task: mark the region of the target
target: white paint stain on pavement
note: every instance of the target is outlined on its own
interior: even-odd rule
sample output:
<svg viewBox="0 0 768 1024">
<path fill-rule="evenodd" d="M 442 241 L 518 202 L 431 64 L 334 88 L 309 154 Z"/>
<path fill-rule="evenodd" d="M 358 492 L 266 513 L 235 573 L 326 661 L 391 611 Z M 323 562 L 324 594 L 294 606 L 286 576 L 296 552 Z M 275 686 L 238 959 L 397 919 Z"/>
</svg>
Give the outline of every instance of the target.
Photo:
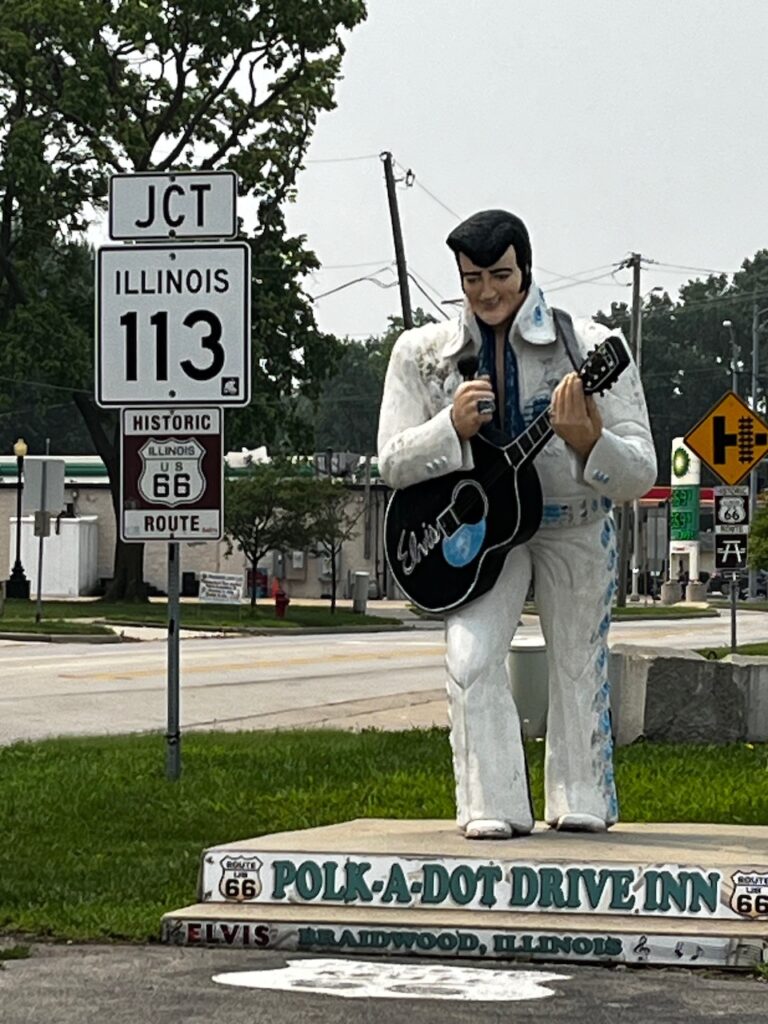
<svg viewBox="0 0 768 1024">
<path fill-rule="evenodd" d="M 504 970 L 482 969 L 456 965 L 381 963 L 335 959 L 302 959 L 291 961 L 282 968 L 257 971 L 240 971 L 214 975 L 213 981 L 220 984 L 259 989 L 300 992 L 354 998 L 398 998 L 467 1001 L 517 1001 L 546 998 L 556 994 L 545 983 L 568 980 L 570 976 L 542 971 L 509 969 Z"/>
</svg>

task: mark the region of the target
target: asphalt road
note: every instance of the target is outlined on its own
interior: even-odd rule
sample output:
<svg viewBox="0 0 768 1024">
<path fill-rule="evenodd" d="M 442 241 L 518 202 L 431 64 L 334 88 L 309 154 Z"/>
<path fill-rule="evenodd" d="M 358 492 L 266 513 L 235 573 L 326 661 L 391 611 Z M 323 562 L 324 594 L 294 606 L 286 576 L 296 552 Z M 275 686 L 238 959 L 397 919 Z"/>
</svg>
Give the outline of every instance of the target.
<svg viewBox="0 0 768 1024">
<path fill-rule="evenodd" d="M 675 1024 L 714 1021 L 737 1024 L 765 1024 L 768 1001 L 768 984 L 750 976 L 679 970 L 610 968 L 573 965 L 441 965 L 411 962 L 406 985 L 401 975 L 396 998 L 370 996 L 374 983 L 360 974 L 396 976 L 397 961 L 380 961 L 372 970 L 351 959 L 329 967 L 299 957 L 265 952 L 152 947 L 35 946 L 31 959 L 7 962 L 0 974 L 0 1020 L 5 1024 L 135 1024 L 138 1020 L 154 1024 L 210 1024 L 213 1020 L 235 1024 L 292 1024 L 299 1019 L 307 1024 L 398 1024 L 405 1019 L 418 1024 L 471 1024 L 545 1019 L 553 1024 L 591 1021 L 595 1024 Z M 281 984 L 287 961 L 292 964 L 290 973 L 302 974 L 287 991 L 218 984 L 213 976 L 256 971 L 275 971 L 268 984 Z M 315 992 L 323 981 L 346 997 Z M 495 992 L 493 1000 L 466 998 Z"/>
<path fill-rule="evenodd" d="M 182 640 L 182 731 L 217 728 L 234 730 L 302 726 L 405 728 L 416 725 L 445 724 L 443 646 L 439 623 L 432 628 L 418 628 L 407 632 L 331 635 L 206 638 Z M 4 642 L 1 651 L 4 669 L 0 682 L 0 744 L 59 735 L 89 735 L 164 730 L 166 710 L 166 651 L 164 641 L 154 640 L 141 643 L 105 645 Z M 618 622 L 612 627 L 611 642 L 682 648 L 729 644 L 731 623 L 726 612 L 718 618 Z M 742 612 L 738 621 L 738 642 L 768 640 L 768 613 Z M 538 618 L 526 615 L 518 636 L 539 636 Z"/>
</svg>

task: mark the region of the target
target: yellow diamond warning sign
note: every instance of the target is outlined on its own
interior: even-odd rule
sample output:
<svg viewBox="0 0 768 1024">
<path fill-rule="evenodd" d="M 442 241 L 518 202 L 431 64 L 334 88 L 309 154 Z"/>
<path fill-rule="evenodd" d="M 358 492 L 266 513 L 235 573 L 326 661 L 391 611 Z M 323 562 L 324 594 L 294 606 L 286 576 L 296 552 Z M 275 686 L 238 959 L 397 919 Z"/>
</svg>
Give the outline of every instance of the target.
<svg viewBox="0 0 768 1024">
<path fill-rule="evenodd" d="M 760 417 L 733 391 L 726 393 L 685 437 L 685 444 L 718 476 L 728 485 L 735 485 L 741 482 L 768 452 L 768 424 Z"/>
</svg>

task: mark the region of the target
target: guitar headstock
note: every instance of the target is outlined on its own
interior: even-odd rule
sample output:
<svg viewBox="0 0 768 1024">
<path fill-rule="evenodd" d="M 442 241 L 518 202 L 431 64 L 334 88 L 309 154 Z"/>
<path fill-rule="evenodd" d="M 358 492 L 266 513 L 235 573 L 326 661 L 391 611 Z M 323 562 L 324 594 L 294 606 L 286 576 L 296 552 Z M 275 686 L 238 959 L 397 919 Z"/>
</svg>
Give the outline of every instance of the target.
<svg viewBox="0 0 768 1024">
<path fill-rule="evenodd" d="M 602 394 L 609 390 L 630 362 L 629 354 L 622 340 L 617 336 L 612 335 L 607 338 L 593 351 L 588 355 L 578 372 L 583 384 L 585 394 Z"/>
</svg>

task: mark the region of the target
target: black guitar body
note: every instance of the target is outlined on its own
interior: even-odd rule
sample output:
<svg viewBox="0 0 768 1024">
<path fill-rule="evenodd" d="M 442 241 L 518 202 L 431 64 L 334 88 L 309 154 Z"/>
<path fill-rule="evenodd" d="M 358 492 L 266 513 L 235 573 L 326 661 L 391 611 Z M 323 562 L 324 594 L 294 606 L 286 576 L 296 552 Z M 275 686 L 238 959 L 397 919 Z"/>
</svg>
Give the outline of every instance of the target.
<svg viewBox="0 0 768 1024">
<path fill-rule="evenodd" d="M 554 434 L 547 409 L 512 441 L 498 431 L 486 431 L 471 438 L 474 470 L 452 473 L 393 492 L 385 518 L 385 551 L 390 570 L 401 589 L 412 602 L 427 611 L 444 612 L 461 606 L 492 589 L 509 550 L 529 540 L 540 526 L 543 508 L 542 491 L 533 461 Z M 609 335 L 587 358 L 578 371 L 586 395 L 605 392 L 631 362 L 622 339 Z"/>
<path fill-rule="evenodd" d="M 385 522 L 385 545 L 391 570 L 399 586 L 409 599 L 425 610 L 441 612 L 458 607 L 492 589 L 510 549 L 527 541 L 538 529 L 542 513 L 542 492 L 538 476 L 532 461 L 511 467 L 504 449 L 478 434 L 471 441 L 475 468 L 471 471 L 453 473 L 394 492 L 388 507 Z"/>
</svg>

